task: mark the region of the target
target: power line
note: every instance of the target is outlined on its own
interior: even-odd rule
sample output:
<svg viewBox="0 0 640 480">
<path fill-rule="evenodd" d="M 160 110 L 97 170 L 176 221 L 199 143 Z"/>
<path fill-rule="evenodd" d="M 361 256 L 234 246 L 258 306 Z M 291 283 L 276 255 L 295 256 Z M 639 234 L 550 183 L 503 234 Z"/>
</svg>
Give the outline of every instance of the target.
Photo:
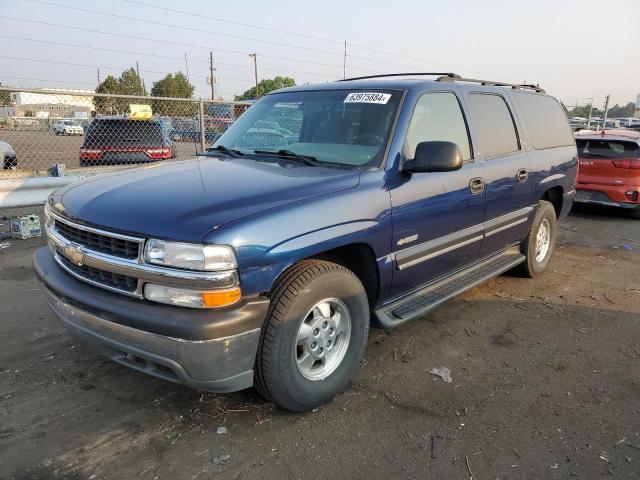
<svg viewBox="0 0 640 480">
<path fill-rule="evenodd" d="M 47 59 L 38 59 L 23 57 L 19 57 L 0 55 L 0 58 L 4 58 L 14 60 L 34 62 L 54 64 L 89 68 L 96 69 L 94 68 L 117 71 L 123 71 L 131 67 L 120 67 L 100 65 L 84 64 L 51 60 Z M 222 80 L 227 80 L 251 83 L 251 80 L 245 79 L 226 77 L 216 77 Z M 139 69 L 144 73 L 166 74 L 166 71 L 153 70 L 144 68 L 145 69 Z M 208 78 L 208 75 L 191 75 L 200 78 Z"/>
<path fill-rule="evenodd" d="M 202 13 L 195 14 L 191 12 L 155 5 L 150 3 L 137 0 L 122 0 L 125 2 L 159 10 L 195 17 L 236 25 L 267 31 L 290 35 L 309 39 L 325 41 L 342 46 L 344 41 L 295 32 L 236 21 L 200 14 Z M 372 52 L 418 62 L 423 65 L 424 64 L 434 65 L 446 67 L 449 69 L 457 69 L 466 71 L 470 73 L 491 76 L 495 77 L 497 75 L 484 72 L 471 70 L 465 67 L 451 65 L 426 59 L 409 56 L 389 51 L 361 45 L 349 42 L 349 46 Z M 402 68 L 415 68 L 412 66 L 393 64 L 376 59 L 354 55 L 349 56 L 361 60 L 369 61 Z M 339 53 L 334 54 L 339 55 Z"/>
<path fill-rule="evenodd" d="M 143 52 L 108 48 L 54 41 L 37 39 L 0 34 L 0 38 L 4 38 L 23 41 L 53 45 L 87 49 L 100 51 L 104 51 L 112 53 L 121 53 L 139 56 L 146 56 L 150 57 L 174 60 L 183 62 L 183 57 L 175 57 L 166 55 L 146 53 Z M 335 76 L 325 74 L 317 72 L 304 72 L 278 68 L 262 68 L 265 70 L 283 72 L 295 74 L 312 75 L 330 78 L 335 78 Z M 226 65 L 249 69 L 251 67 L 247 65 L 232 64 L 220 62 L 216 62 L 220 65 Z M 197 60 L 191 59 L 191 62 L 208 63 L 208 60 Z"/>
<path fill-rule="evenodd" d="M 115 18 L 130 20 L 135 22 L 152 24 L 156 26 L 160 26 L 198 32 L 213 35 L 252 41 L 262 43 L 272 44 L 283 47 L 299 49 L 319 53 L 323 53 L 342 56 L 342 53 L 324 49 L 320 49 L 298 45 L 294 45 L 290 43 L 278 42 L 249 37 L 233 34 L 216 32 L 198 28 L 166 23 L 156 21 L 105 12 L 60 4 L 43 0 L 26 0 L 30 2 L 41 4 L 58 8 L 62 8 Z"/>
<path fill-rule="evenodd" d="M 236 25 L 267 31 L 295 36 L 308 39 L 324 41 L 338 44 L 342 44 L 342 41 L 339 41 L 328 38 L 295 32 L 269 27 L 262 26 L 236 21 L 200 14 L 195 15 L 189 12 L 182 11 L 175 9 L 160 6 L 136 0 L 122 0 L 125 2 L 165 11 L 186 15 L 197 16 L 200 18 Z"/>
<path fill-rule="evenodd" d="M 245 56 L 248 52 L 233 50 L 214 48 L 204 45 L 176 42 L 128 34 L 117 33 L 106 31 L 43 21 L 0 15 L 0 18 L 8 20 L 45 25 L 55 27 L 94 33 L 111 36 L 128 38 L 175 46 L 195 48 L 206 50 L 211 50 L 240 55 Z M 260 55 L 266 58 L 289 61 L 293 61 L 297 63 L 305 63 L 320 66 L 331 66 L 340 68 L 343 66 L 336 64 L 332 64 L 286 57 L 264 55 Z M 324 77 L 334 77 L 319 73 L 311 73 L 295 72 L 297 73 L 324 76 Z M 208 61 L 198 60 L 192 60 L 193 62 L 208 63 Z M 373 72 L 369 70 L 354 68 L 355 70 L 359 70 L 367 72 Z M 175 59 L 178 57 L 166 57 Z M 32 2 L 37 0 L 28 0 Z M 73 47 L 73 44 L 68 45 Z"/>
</svg>

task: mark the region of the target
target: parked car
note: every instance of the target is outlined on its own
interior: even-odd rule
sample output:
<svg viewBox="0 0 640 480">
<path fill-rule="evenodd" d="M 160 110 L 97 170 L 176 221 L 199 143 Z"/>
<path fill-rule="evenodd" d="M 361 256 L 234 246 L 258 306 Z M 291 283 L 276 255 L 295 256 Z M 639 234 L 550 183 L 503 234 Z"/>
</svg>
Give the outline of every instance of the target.
<svg viewBox="0 0 640 480">
<path fill-rule="evenodd" d="M 0 140 L 0 166 L 5 170 L 9 169 L 13 169 L 17 168 L 17 156 L 15 150 L 9 143 Z"/>
<path fill-rule="evenodd" d="M 67 120 L 63 120 L 53 125 L 53 130 L 56 135 L 83 135 L 84 131 L 81 125 L 75 121 Z"/>
<path fill-rule="evenodd" d="M 89 126 L 82 146 L 80 150 L 80 167 L 104 165 L 146 163 L 166 159 L 175 158 L 172 142 L 166 129 L 161 121 L 157 119 L 145 120 L 134 120 L 124 117 L 100 117 L 93 120 Z"/>
<path fill-rule="evenodd" d="M 199 123 L 196 119 L 190 118 L 182 119 L 184 118 L 173 118 L 171 121 L 171 125 L 169 131 L 170 138 L 174 141 L 187 141 L 196 142 L 200 141 L 200 128 Z M 205 129 L 205 140 L 207 143 L 211 143 L 220 135 L 212 130 Z"/>
<path fill-rule="evenodd" d="M 640 219 L 640 132 L 628 130 L 607 130 L 597 133 L 592 132 L 576 135 L 576 142 L 578 149 L 579 167 L 576 202 L 597 204 L 620 207 L 628 210 L 636 218 Z"/>
<path fill-rule="evenodd" d="M 34 262 L 46 299 L 62 323 L 110 359 L 142 372 L 204 390 L 226 393 L 255 385 L 263 395 L 289 410 L 307 411 L 329 401 L 349 383 L 360 367 L 371 320 L 388 329 L 417 318 L 454 296 L 514 267 L 524 276 L 533 277 L 547 270 L 554 250 L 558 222 L 572 207 L 577 166 L 575 142 L 561 105 L 538 87 L 503 85 L 474 81 L 448 74 L 438 80 L 375 78 L 293 87 L 269 93 L 253 105 L 216 141 L 205 157 L 86 179 L 51 194 L 46 207 L 46 229 L 50 247 L 35 252 Z M 267 122 L 276 121 L 288 135 L 255 136 Z"/>
</svg>

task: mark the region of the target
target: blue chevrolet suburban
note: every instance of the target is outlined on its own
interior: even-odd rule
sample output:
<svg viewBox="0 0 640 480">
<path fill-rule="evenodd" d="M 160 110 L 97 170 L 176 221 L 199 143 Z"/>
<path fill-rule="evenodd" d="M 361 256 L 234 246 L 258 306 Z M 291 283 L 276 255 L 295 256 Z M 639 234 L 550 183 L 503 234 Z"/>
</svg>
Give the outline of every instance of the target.
<svg viewBox="0 0 640 480">
<path fill-rule="evenodd" d="M 454 296 L 511 268 L 530 278 L 545 271 L 553 253 L 558 221 L 569 213 L 575 193 L 577 150 L 563 107 L 539 87 L 468 79 L 450 73 L 387 75 L 282 89 L 262 97 L 201 156 L 187 161 L 171 161 L 94 177 L 68 186 L 50 195 L 46 207 L 46 229 L 49 246 L 35 252 L 34 264 L 49 305 L 67 328 L 108 358 L 142 372 L 207 391 L 228 392 L 255 386 L 261 394 L 286 409 L 303 412 L 329 401 L 351 382 L 363 357 L 370 324 L 391 328 L 420 316 Z"/>
</svg>

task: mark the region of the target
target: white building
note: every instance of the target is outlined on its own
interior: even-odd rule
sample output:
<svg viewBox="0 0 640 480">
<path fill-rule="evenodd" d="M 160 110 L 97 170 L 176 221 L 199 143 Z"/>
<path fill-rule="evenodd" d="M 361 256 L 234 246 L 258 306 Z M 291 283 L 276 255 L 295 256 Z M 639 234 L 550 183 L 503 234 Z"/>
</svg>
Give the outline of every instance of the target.
<svg viewBox="0 0 640 480">
<path fill-rule="evenodd" d="M 13 106 L 30 105 L 64 105 L 87 108 L 93 110 L 93 99 L 92 95 L 96 92 L 89 90 L 78 90 L 52 89 L 49 91 L 55 91 L 60 93 L 42 93 L 20 92 L 10 92 L 11 101 Z"/>
</svg>

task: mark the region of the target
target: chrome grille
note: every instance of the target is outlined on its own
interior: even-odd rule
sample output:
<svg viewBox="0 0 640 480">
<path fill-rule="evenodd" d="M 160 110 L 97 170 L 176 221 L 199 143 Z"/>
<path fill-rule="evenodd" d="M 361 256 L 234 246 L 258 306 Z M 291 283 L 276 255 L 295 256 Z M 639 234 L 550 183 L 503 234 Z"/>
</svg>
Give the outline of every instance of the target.
<svg viewBox="0 0 640 480">
<path fill-rule="evenodd" d="M 82 227 L 65 221 L 56 216 L 54 220 L 54 227 L 60 235 L 71 242 L 91 249 L 91 250 L 115 256 L 120 258 L 133 259 L 137 259 L 139 255 L 141 242 L 132 240 L 119 236 L 112 236 L 105 233 L 98 232 L 92 229 Z"/>
<path fill-rule="evenodd" d="M 90 281 L 97 282 L 104 286 L 110 287 L 117 290 L 131 293 L 135 293 L 138 285 L 138 280 L 135 278 L 103 270 L 85 265 L 74 265 L 65 258 L 60 256 L 60 260 L 68 270 L 75 272 L 75 274 Z"/>
</svg>

